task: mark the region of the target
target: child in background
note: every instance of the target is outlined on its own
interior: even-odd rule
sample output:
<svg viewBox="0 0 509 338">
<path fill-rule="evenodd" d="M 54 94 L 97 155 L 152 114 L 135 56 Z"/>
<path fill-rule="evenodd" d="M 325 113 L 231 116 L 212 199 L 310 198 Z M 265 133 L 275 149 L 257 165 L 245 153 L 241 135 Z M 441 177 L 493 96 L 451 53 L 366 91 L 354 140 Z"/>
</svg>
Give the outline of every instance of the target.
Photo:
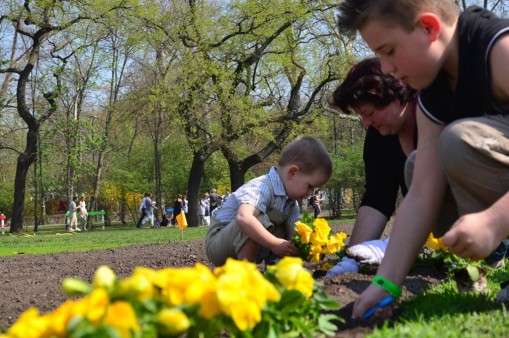
<svg viewBox="0 0 509 338">
<path fill-rule="evenodd" d="M 277 167 L 272 167 L 267 174 L 252 180 L 238 189 L 229 197 L 224 205 L 211 215 L 211 223 L 205 242 L 207 256 L 215 266 L 222 266 L 228 257 L 258 263 L 279 257 L 298 255 L 298 248 L 292 244 L 290 240 L 294 233 L 294 226 L 299 217 L 300 211 L 298 201 L 313 193 L 315 187 L 320 187 L 328 181 L 332 171 L 332 162 L 328 152 L 322 143 L 317 138 L 307 136 L 296 139 L 286 146 L 283 150 Z"/>
</svg>

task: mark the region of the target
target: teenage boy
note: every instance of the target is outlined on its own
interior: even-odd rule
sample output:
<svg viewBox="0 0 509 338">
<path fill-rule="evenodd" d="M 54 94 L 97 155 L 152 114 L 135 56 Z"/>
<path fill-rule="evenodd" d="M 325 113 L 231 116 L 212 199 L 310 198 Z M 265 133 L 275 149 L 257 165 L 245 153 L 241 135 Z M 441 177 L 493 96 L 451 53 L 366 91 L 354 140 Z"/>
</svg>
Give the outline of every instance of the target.
<svg viewBox="0 0 509 338">
<path fill-rule="evenodd" d="M 294 233 L 295 222 L 299 219 L 300 210 L 298 201 L 312 194 L 316 187 L 320 187 L 327 182 L 332 172 L 332 162 L 329 154 L 325 147 L 318 139 L 309 136 L 296 139 L 287 145 L 283 150 L 277 167 L 272 167 L 267 174 L 252 180 L 235 191 L 226 201 L 224 205 L 211 215 L 211 222 L 205 244 L 207 256 L 215 266 L 222 266 L 228 257 L 258 263 L 279 257 L 298 255 L 298 248 L 289 241 Z"/>
<path fill-rule="evenodd" d="M 509 62 L 509 20 L 498 18 L 490 12 L 478 7 L 471 7 L 461 14 L 452 0 L 345 0 L 339 7 L 338 26 L 343 33 L 359 31 L 366 44 L 380 56 L 383 71 L 420 90 L 417 113 L 418 145 L 410 188 L 396 216 L 389 246 L 371 286 L 366 289 L 355 303 L 352 316 L 357 319 L 389 294 L 397 298 L 401 292 L 400 286 L 411 267 L 438 217 L 446 190 L 450 189 L 457 205 L 458 218 L 443 238 L 450 251 L 465 257 L 480 259 L 489 255 L 509 234 Z M 391 312 L 390 306 L 376 311 L 375 315 L 386 316 Z"/>
</svg>

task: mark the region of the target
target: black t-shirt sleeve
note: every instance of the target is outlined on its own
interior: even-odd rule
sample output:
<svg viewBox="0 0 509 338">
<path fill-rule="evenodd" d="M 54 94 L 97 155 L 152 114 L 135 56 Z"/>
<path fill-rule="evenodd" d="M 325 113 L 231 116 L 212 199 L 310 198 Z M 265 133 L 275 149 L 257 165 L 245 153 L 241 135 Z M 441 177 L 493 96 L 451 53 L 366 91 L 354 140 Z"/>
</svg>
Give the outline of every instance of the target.
<svg viewBox="0 0 509 338">
<path fill-rule="evenodd" d="M 404 166 L 406 157 L 402 150 L 397 136 L 383 136 L 374 128 L 370 127 L 367 132 L 364 145 L 364 151 L 363 155 L 365 164 L 365 192 L 361 202 L 361 206 L 369 206 L 379 211 L 389 219 L 394 211 L 399 188 L 401 186 L 403 194 L 406 194 L 407 190 L 404 180 Z"/>
</svg>

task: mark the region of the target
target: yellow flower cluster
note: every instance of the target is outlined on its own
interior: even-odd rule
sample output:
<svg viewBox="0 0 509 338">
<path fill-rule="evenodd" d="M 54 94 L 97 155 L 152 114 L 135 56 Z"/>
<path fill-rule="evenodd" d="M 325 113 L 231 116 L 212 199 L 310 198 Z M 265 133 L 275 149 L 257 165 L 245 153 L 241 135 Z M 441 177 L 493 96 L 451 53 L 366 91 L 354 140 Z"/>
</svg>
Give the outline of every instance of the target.
<svg viewBox="0 0 509 338">
<path fill-rule="evenodd" d="M 300 258 L 286 257 L 270 268 L 277 279 L 277 283 L 272 283 L 258 270 L 256 265 L 248 262 L 228 259 L 225 265 L 212 271 L 198 262 L 194 267 L 176 268 L 157 270 L 137 266 L 130 277 L 119 279 L 109 267 L 101 266 L 96 272 L 91 286 L 85 282 L 75 279 L 67 279 L 63 284 L 63 290 L 71 295 L 86 294 L 83 298 L 76 300 L 69 300 L 50 313 L 41 315 L 36 308 L 31 308 L 21 315 L 18 320 L 1 338 L 70 337 L 78 330 L 84 330 L 95 336 L 113 330 L 121 337 L 141 337 L 146 332 L 157 332 L 154 336 L 175 336 L 183 334 L 192 328 L 194 333 L 199 332 L 203 328 L 193 327 L 214 320 L 220 323 L 233 322 L 238 330 L 243 331 L 251 329 L 262 321 L 262 312 L 269 302 L 279 302 L 285 289 L 300 291 L 308 299 L 313 293 L 314 281 L 310 272 L 304 269 Z M 217 328 L 221 329 L 221 324 L 217 324 Z"/>
<path fill-rule="evenodd" d="M 130 303 L 125 301 L 116 301 L 112 302 L 106 290 L 102 288 L 92 290 L 91 294 L 77 301 L 69 300 L 60 306 L 55 310 L 45 315 L 40 315 L 36 308 L 31 307 L 21 315 L 15 324 L 10 328 L 6 334 L 0 335 L 1 338 L 8 338 L 13 337 L 22 338 L 55 337 L 68 337 L 68 326 L 74 321 L 86 320 L 93 325 L 107 325 L 115 329 L 120 337 L 131 337 L 131 333 L 140 329 L 134 310 Z"/>
<path fill-rule="evenodd" d="M 343 240 L 347 237 L 346 233 L 342 232 L 332 235 L 331 230 L 327 222 L 324 218 L 317 218 L 310 225 L 303 222 L 296 222 L 295 226 L 296 234 L 293 239 L 292 242 L 299 247 L 301 253 L 301 257 L 307 261 L 314 262 L 318 262 L 327 254 L 333 254 L 337 252 L 345 246 Z"/>
</svg>

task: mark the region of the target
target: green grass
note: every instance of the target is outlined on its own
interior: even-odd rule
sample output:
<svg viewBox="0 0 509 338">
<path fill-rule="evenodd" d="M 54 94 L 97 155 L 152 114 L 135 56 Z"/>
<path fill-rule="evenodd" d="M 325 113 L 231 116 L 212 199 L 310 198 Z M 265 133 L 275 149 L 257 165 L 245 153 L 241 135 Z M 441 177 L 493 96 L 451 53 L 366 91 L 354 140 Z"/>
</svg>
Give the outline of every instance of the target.
<svg viewBox="0 0 509 338">
<path fill-rule="evenodd" d="M 506 268 L 489 271 L 488 276 L 488 284 L 490 291 L 488 295 L 469 293 L 458 293 L 454 281 L 446 280 L 424 293 L 417 295 L 410 300 L 403 302 L 400 306 L 402 312 L 396 323 L 386 323 L 384 327 L 376 329 L 368 337 L 384 338 L 417 337 L 439 337 L 444 338 L 469 337 L 508 337 L 509 317 L 504 304 L 498 304 L 493 301 L 500 288 L 499 283 L 509 279 L 509 262 L 506 258 Z"/>
<path fill-rule="evenodd" d="M 35 234 L 32 227 L 28 227 L 23 235 L 10 235 L 7 231 L 4 235 L 0 235 L 0 256 L 10 256 L 22 254 L 39 254 L 86 251 L 113 248 L 138 244 L 160 243 L 177 242 L 199 238 L 203 238 L 206 234 L 208 227 L 191 227 L 186 229 L 182 232 L 177 228 L 173 227 L 137 229 L 134 225 L 123 226 L 119 225 L 108 227 L 102 231 L 99 226 L 92 231 L 70 233 L 65 231 L 63 225 L 56 226 L 41 226 Z"/>
</svg>

